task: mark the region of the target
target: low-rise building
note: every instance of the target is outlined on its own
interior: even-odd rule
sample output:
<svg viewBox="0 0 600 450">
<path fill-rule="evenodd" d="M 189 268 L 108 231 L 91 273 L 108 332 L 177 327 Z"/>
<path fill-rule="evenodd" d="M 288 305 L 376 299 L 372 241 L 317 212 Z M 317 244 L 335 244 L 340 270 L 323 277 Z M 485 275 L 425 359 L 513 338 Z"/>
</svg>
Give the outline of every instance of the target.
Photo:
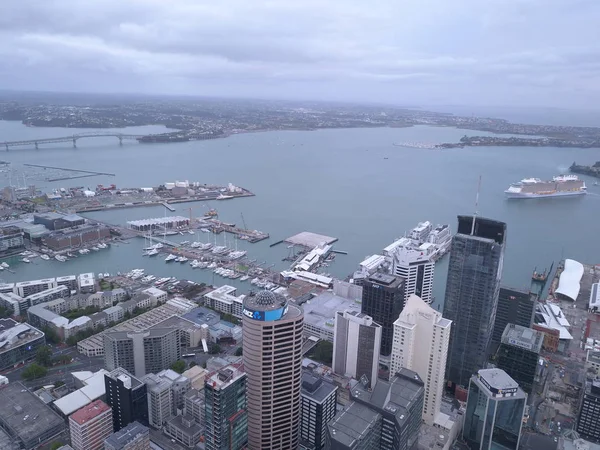
<svg viewBox="0 0 600 450">
<path fill-rule="evenodd" d="M 19 250 L 23 248 L 23 234 L 22 230 L 17 227 L 13 226 L 9 226 L 5 227 L 0 227 L 0 254 L 10 254 Z"/>
<path fill-rule="evenodd" d="M 201 326 L 189 320 L 179 316 L 172 316 L 153 326 L 152 328 L 176 328 L 180 336 L 181 346 L 188 348 L 193 348 L 201 346 L 201 341 L 203 337 L 203 331 Z"/>
<path fill-rule="evenodd" d="M 96 400 L 78 410 L 69 417 L 69 423 L 71 442 L 74 450 L 102 450 L 104 447 L 104 440 L 112 434 L 113 428 L 112 410 L 108 405 L 100 400 Z"/>
<path fill-rule="evenodd" d="M 91 314 L 89 317 L 91 321 L 91 325 L 93 329 L 104 328 L 107 326 L 108 322 L 108 315 L 104 312 L 102 311 Z"/>
<path fill-rule="evenodd" d="M 27 300 L 14 293 L 12 289 L 8 292 L 0 292 L 0 304 L 3 308 L 12 310 L 14 316 L 20 316 L 26 314 L 27 309 L 29 305 Z"/>
<path fill-rule="evenodd" d="M 17 443 L 18 448 L 28 450 L 36 448 L 42 443 L 50 441 L 65 431 L 66 426 L 62 418 L 23 385 L 18 381 L 4 386 L 0 391 L 0 427 Z"/>
<path fill-rule="evenodd" d="M 73 214 L 64 214 L 53 212 L 48 212 L 46 213 L 40 213 L 34 214 L 34 219 L 33 223 L 37 225 L 42 225 L 49 230 L 54 231 L 69 228 L 71 228 L 85 224 L 85 219 L 80 216 Z"/>
<path fill-rule="evenodd" d="M 68 276 L 56 277 L 56 282 L 58 286 L 65 286 L 71 291 L 76 291 L 78 288 L 77 280 L 75 275 L 70 275 Z"/>
<path fill-rule="evenodd" d="M 204 390 L 190 389 L 184 396 L 184 414 L 193 418 L 196 423 L 200 425 L 204 425 L 205 421 L 205 399 Z"/>
<path fill-rule="evenodd" d="M 345 298 L 336 294 L 331 291 L 323 291 L 318 295 L 307 301 L 302 304 L 304 312 L 304 325 L 303 332 L 306 337 L 314 337 L 334 343 L 335 318 L 338 311 L 361 312 L 361 304 L 360 300 Z"/>
<path fill-rule="evenodd" d="M 189 448 L 195 447 L 200 441 L 203 431 L 202 427 L 194 421 L 193 417 L 186 415 L 181 415 L 174 417 L 167 422 L 165 426 L 165 434 L 167 435 Z"/>
<path fill-rule="evenodd" d="M 73 372 L 74 384 L 78 389 L 54 401 L 53 406 L 59 413 L 65 417 L 69 417 L 72 413 L 96 400 L 104 398 L 105 394 L 105 384 L 104 375 L 110 373 L 104 369 L 101 369 L 95 373 L 89 372 Z"/>
<path fill-rule="evenodd" d="M 117 432 L 110 435 L 104 442 L 105 450 L 150 450 L 150 444 L 149 429 L 138 422 L 134 421 Z"/>
<path fill-rule="evenodd" d="M 162 304 L 166 302 L 168 298 L 168 294 L 164 291 L 155 287 L 151 287 L 149 288 L 142 291 L 142 292 L 149 295 L 149 296 L 154 298 L 155 299 L 151 302 L 154 304 Z"/>
<path fill-rule="evenodd" d="M 99 224 L 87 224 L 74 228 L 61 230 L 52 232 L 42 237 L 42 243 L 54 251 L 59 251 L 75 247 L 79 247 L 88 243 L 110 238 L 110 230 L 107 226 Z"/>
<path fill-rule="evenodd" d="M 77 276 L 77 281 L 80 294 L 81 293 L 93 293 L 96 291 L 96 287 L 95 278 L 93 273 L 84 273 Z"/>
<path fill-rule="evenodd" d="M 591 350 L 588 350 L 586 360 L 586 367 L 590 370 L 594 372 L 596 376 L 600 375 L 600 352 L 595 352 Z"/>
<path fill-rule="evenodd" d="M 25 299 L 30 307 L 57 299 L 61 299 L 69 296 L 71 291 L 65 286 L 57 286 L 31 295 L 26 297 Z"/>
<path fill-rule="evenodd" d="M 245 296 L 236 296 L 237 288 L 228 285 L 224 285 L 204 295 L 204 298 L 207 305 L 213 309 L 222 313 L 232 315 L 240 319 L 243 317 L 242 310 L 243 312 L 243 300 Z"/>
<path fill-rule="evenodd" d="M 194 389 L 201 390 L 204 388 L 205 380 L 209 373 L 209 371 L 203 368 L 198 365 L 196 365 L 183 372 L 182 375 L 190 380 L 191 386 Z"/>
<path fill-rule="evenodd" d="M 47 278 L 49 279 L 34 280 L 19 282 L 14 285 L 14 293 L 24 298 L 36 293 L 41 292 L 53 288 L 57 286 L 56 279 L 54 278 Z"/>
<path fill-rule="evenodd" d="M 18 323 L 12 319 L 0 319 L 0 370 L 8 369 L 16 364 L 24 362 L 34 358 L 36 354 L 37 348 L 46 344 L 45 336 L 43 332 L 29 324 L 23 323 Z"/>
<path fill-rule="evenodd" d="M 118 305 L 114 306 L 112 306 L 104 310 L 105 311 L 103 312 L 107 314 L 107 322 L 110 323 L 118 322 L 124 318 L 124 311 L 122 307 Z"/>
</svg>

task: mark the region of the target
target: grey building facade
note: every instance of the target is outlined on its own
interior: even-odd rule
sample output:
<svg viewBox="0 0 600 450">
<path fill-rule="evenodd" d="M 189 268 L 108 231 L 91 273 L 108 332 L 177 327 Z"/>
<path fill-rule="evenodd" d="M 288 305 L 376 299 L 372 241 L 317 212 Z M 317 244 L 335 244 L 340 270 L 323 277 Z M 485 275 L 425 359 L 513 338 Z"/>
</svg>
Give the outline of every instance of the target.
<svg viewBox="0 0 600 450">
<path fill-rule="evenodd" d="M 458 230 L 452 242 L 447 281 L 443 317 L 452 321 L 447 361 L 446 378 L 455 386 L 467 386 L 472 375 L 485 366 L 489 354 L 498 301 L 500 279 L 502 271 L 506 236 L 506 223 L 473 216 L 458 216 Z"/>
<path fill-rule="evenodd" d="M 369 316 L 382 327 L 382 334 L 380 351 L 382 355 L 389 356 L 391 352 L 393 340 L 393 324 L 403 310 L 405 293 L 404 292 L 404 279 L 381 273 L 376 273 L 363 281 L 363 289 L 361 311 L 364 314 Z"/>
<path fill-rule="evenodd" d="M 471 450 L 518 450 L 527 396 L 519 387 L 517 383 L 501 369 L 483 369 L 472 377 L 470 381 L 466 412 L 464 418 L 462 438 Z"/>
<path fill-rule="evenodd" d="M 337 392 L 338 388 L 325 380 L 308 372 L 303 372 L 302 377 L 301 403 L 300 438 L 302 443 L 315 450 L 323 450 L 326 444 L 327 424 L 336 416 Z"/>
<path fill-rule="evenodd" d="M 505 287 L 500 287 L 492 340 L 492 352 L 493 354 L 500 344 L 502 336 L 507 325 L 510 323 L 521 326 L 529 329 L 533 323 L 536 299 L 537 295 L 532 293 L 527 290 L 522 290 Z"/>
<path fill-rule="evenodd" d="M 138 422 L 134 421 L 119 431 L 110 435 L 104 442 L 104 446 L 105 450 L 149 450 L 150 446 L 149 429 Z"/>
<path fill-rule="evenodd" d="M 403 368 L 389 381 L 379 380 L 373 389 L 369 389 L 359 384 L 351 390 L 351 396 L 352 402 L 347 409 L 337 415 L 330 423 L 328 427 L 327 442 L 332 450 L 409 450 L 416 447 L 421 423 L 425 391 L 423 382 L 416 372 Z M 356 403 L 364 408 L 355 407 Z"/>
<path fill-rule="evenodd" d="M 154 328 L 141 332 L 128 332 L 124 331 L 108 332 L 104 334 L 104 350 L 105 364 L 108 371 L 121 367 L 138 377 L 142 377 L 148 373 L 156 373 L 169 368 L 175 362 L 181 358 L 180 334 L 176 328 Z"/>
</svg>

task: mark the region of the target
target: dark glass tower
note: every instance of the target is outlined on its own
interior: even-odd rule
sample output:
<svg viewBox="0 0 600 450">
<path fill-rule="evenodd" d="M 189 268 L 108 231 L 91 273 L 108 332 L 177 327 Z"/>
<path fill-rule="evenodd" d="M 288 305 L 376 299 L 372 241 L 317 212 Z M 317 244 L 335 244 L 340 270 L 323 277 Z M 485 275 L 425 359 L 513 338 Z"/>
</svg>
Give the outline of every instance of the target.
<svg viewBox="0 0 600 450">
<path fill-rule="evenodd" d="M 105 375 L 106 403 L 113 409 L 113 428 L 115 433 L 131 423 L 137 421 L 143 424 L 148 424 L 148 411 L 147 388 L 145 384 L 122 368 L 118 368 Z"/>
<path fill-rule="evenodd" d="M 380 351 L 381 355 L 389 356 L 391 352 L 393 340 L 393 324 L 398 318 L 404 307 L 404 279 L 381 273 L 376 273 L 363 282 L 363 291 L 361 312 L 369 316 L 382 327 L 382 335 Z"/>
<path fill-rule="evenodd" d="M 446 378 L 454 385 L 466 387 L 472 375 L 484 367 L 488 356 L 496 314 L 506 238 L 506 223 L 474 216 L 458 216 L 458 232 L 453 238 L 449 264 L 443 317 L 452 321 L 447 362 Z"/>
<path fill-rule="evenodd" d="M 501 287 L 499 291 L 499 296 L 492 340 L 492 347 L 491 352 L 494 353 L 500 344 L 505 328 L 509 323 L 528 328 L 533 324 L 533 320 L 536 300 L 536 294 L 523 290 L 514 289 L 506 287 Z"/>
</svg>

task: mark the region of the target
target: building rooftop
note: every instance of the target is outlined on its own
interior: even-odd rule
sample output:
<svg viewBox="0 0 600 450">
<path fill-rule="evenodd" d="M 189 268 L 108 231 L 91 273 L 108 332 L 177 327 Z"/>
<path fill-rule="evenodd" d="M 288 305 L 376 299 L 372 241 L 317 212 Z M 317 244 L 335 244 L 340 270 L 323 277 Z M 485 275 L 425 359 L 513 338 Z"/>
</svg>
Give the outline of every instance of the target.
<svg viewBox="0 0 600 450">
<path fill-rule="evenodd" d="M 49 431 L 64 426 L 63 420 L 50 407 L 46 405 L 35 395 L 19 382 L 15 382 L 4 386 L 0 391 L 0 404 L 3 406 L 0 409 L 0 418 L 5 429 L 7 428 L 13 436 L 18 438 L 23 441 L 28 441 Z"/>
<path fill-rule="evenodd" d="M 256 294 L 247 296 L 244 300 L 244 314 L 251 319 L 261 321 L 266 321 L 279 320 L 285 316 L 293 317 L 302 313 L 300 309 L 294 305 L 288 305 L 287 300 L 283 297 L 270 291 L 261 291 Z"/>
<path fill-rule="evenodd" d="M 348 447 L 352 447 L 362 440 L 366 438 L 370 432 L 381 418 L 380 414 L 364 405 L 353 401 L 345 410 L 337 415 L 328 425 L 330 432 L 331 439 Z"/>
<path fill-rule="evenodd" d="M 109 314 L 118 313 L 119 311 L 123 311 L 123 308 L 118 305 L 117 305 L 110 307 L 103 310 L 107 315 Z"/>
<path fill-rule="evenodd" d="M 501 343 L 518 347 L 537 353 L 540 352 L 543 344 L 544 336 L 542 332 L 514 324 L 508 323 L 502 335 Z"/>
<path fill-rule="evenodd" d="M 504 370 L 496 368 L 491 369 L 483 369 L 479 370 L 477 375 L 473 377 L 479 379 L 488 390 L 494 394 L 509 393 L 519 391 L 519 384 L 511 378 Z"/>
<path fill-rule="evenodd" d="M 300 245 L 306 247 L 313 248 L 321 244 L 331 244 L 337 241 L 337 238 L 305 231 L 297 234 L 286 239 L 285 241 L 292 244 Z"/>
<path fill-rule="evenodd" d="M 589 302 L 588 308 L 590 309 L 597 308 L 597 310 L 600 310 L 600 283 L 594 283 L 591 287 L 590 297 Z"/>
<path fill-rule="evenodd" d="M 179 415 L 174 417 L 168 421 L 169 425 L 177 429 L 190 438 L 199 434 L 203 431 L 202 427 L 194 421 L 193 417 L 185 415 Z"/>
<path fill-rule="evenodd" d="M 134 421 L 123 428 L 117 432 L 114 433 L 105 439 L 105 444 L 109 444 L 113 448 L 117 449 L 121 449 L 138 437 L 140 435 L 149 433 L 149 429 L 138 422 Z"/>
<path fill-rule="evenodd" d="M 25 323 L 19 323 L 12 319 L 9 318 L 5 319 L 0 319 L 0 354 L 19 346 L 25 345 L 44 336 L 44 333 L 30 325 Z"/>
<path fill-rule="evenodd" d="M 55 282 L 55 278 L 49 278 L 47 279 L 31 280 L 27 281 L 17 282 L 15 286 L 18 288 L 19 287 L 25 287 L 34 285 L 45 284 L 50 284 Z"/>
<path fill-rule="evenodd" d="M 75 412 L 70 416 L 70 420 L 72 420 L 80 425 L 82 425 L 90 421 L 105 412 L 111 409 L 107 404 L 100 400 L 95 400 L 95 401 L 81 408 Z"/>
<path fill-rule="evenodd" d="M 216 372 L 210 375 L 205 381 L 206 384 L 210 386 L 214 389 L 224 389 L 239 379 L 245 376 L 245 372 L 241 369 L 240 365 L 230 365 L 220 369 Z"/>
<path fill-rule="evenodd" d="M 185 318 L 180 316 L 172 316 L 164 320 L 151 327 L 150 329 L 162 328 L 163 329 L 169 329 L 176 328 L 181 330 L 192 331 L 196 331 L 201 329 L 201 325 Z"/>
<path fill-rule="evenodd" d="M 120 380 L 124 383 L 127 388 L 136 389 L 144 384 L 137 378 L 131 374 L 126 370 L 122 368 L 117 368 L 110 372 L 105 374 L 105 376 L 110 378 L 114 380 Z"/>
<path fill-rule="evenodd" d="M 337 387 L 322 378 L 305 371 L 302 375 L 302 384 L 301 395 L 305 396 L 318 403 L 321 403 L 337 390 Z"/>
<path fill-rule="evenodd" d="M 105 338 L 116 340 L 121 340 L 130 339 L 132 334 L 140 333 L 147 334 L 148 338 L 160 337 L 164 336 L 172 332 L 177 329 L 175 327 L 163 328 L 153 327 L 145 330 L 131 331 L 111 331 L 104 334 Z"/>
<path fill-rule="evenodd" d="M 392 288 L 395 288 L 402 284 L 403 280 L 402 278 L 396 277 L 388 274 L 382 273 L 377 272 L 369 276 L 368 280 L 369 280 L 380 285 Z"/>
<path fill-rule="evenodd" d="M 335 323 L 335 314 L 339 311 L 355 311 L 360 312 L 361 308 L 361 303 L 356 301 L 339 296 L 330 291 L 324 291 L 302 304 L 305 322 L 319 328 L 329 327 L 333 330 Z"/>
<path fill-rule="evenodd" d="M 95 400 L 99 399 L 105 395 L 105 388 L 104 375 L 110 373 L 104 369 L 101 369 L 95 373 L 89 372 L 74 372 L 71 374 L 85 385 L 83 387 L 55 401 L 54 405 L 63 415 L 68 416 L 79 409 Z"/>
<path fill-rule="evenodd" d="M 564 263 L 564 268 L 559 277 L 559 283 L 555 293 L 574 301 L 576 301 L 581 288 L 580 283 L 584 273 L 584 267 L 580 262 L 570 259 L 566 259 Z"/>
</svg>

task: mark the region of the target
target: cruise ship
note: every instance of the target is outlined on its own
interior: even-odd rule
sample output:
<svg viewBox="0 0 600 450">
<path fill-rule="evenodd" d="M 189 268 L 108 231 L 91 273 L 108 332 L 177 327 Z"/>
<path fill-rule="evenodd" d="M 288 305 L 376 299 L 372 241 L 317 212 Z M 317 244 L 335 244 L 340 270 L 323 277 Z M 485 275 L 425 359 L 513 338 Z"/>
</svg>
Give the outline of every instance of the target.
<svg viewBox="0 0 600 450">
<path fill-rule="evenodd" d="M 430 221 L 421 222 L 404 237 L 397 240 L 385 248 L 383 252 L 384 256 L 391 256 L 398 248 L 419 249 L 425 249 L 429 252 L 431 257 L 434 261 L 439 259 L 449 251 L 452 240 L 452 235 L 448 224 L 438 225 L 434 228 Z M 421 247 L 425 244 L 430 244 L 423 247 Z"/>
<path fill-rule="evenodd" d="M 583 195 L 587 193 L 587 188 L 584 181 L 580 180 L 577 175 L 561 175 L 553 177 L 553 179 L 548 181 L 544 181 L 537 178 L 526 178 L 517 183 L 512 184 L 505 192 L 507 198 L 543 198 L 548 197 L 571 196 Z"/>
</svg>

